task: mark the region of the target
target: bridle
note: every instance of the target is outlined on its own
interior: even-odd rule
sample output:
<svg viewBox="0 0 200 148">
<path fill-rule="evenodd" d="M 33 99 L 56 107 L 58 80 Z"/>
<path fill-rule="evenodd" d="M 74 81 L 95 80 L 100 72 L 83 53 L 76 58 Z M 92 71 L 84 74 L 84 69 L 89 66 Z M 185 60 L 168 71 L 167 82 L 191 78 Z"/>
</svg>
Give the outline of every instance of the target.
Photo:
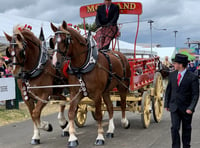
<svg viewBox="0 0 200 148">
<path fill-rule="evenodd" d="M 14 61 L 13 65 L 18 65 L 22 67 L 24 67 L 24 66 L 26 59 L 26 51 L 27 43 L 23 38 L 22 45 L 23 47 L 19 53 L 20 58 L 22 58 L 22 62 L 19 62 L 19 59 L 16 54 L 17 53 L 16 50 L 16 46 L 18 46 L 17 42 L 16 41 L 16 35 L 14 35 L 12 39 L 10 44 L 12 48 L 11 47 L 11 52 L 10 54 L 7 50 L 6 53 L 8 57 L 12 57 L 16 58 L 16 61 Z"/>
<path fill-rule="evenodd" d="M 58 31 L 55 32 L 56 42 L 54 52 L 58 52 L 60 54 L 64 57 L 66 57 L 67 54 L 69 50 L 69 46 L 71 42 L 72 39 L 70 34 L 66 32 L 58 30 Z M 60 43 L 60 42 L 64 42 L 66 49 L 63 51 L 61 51 L 58 47 L 58 43 Z M 65 40 L 63 41 L 61 39 L 61 35 L 60 37 L 61 34 L 65 34 L 66 36 Z"/>
<path fill-rule="evenodd" d="M 56 40 L 55 49 L 53 44 L 52 46 L 53 42 L 53 38 L 50 39 L 50 46 L 53 50 L 54 48 L 54 52 L 57 52 L 61 54 L 66 60 L 70 60 L 75 57 L 79 56 L 84 53 L 88 51 L 88 49 L 80 53 L 80 55 L 76 55 L 72 57 L 67 56 L 67 54 L 69 50 L 69 45 L 70 45 L 72 41 L 72 37 L 70 33 L 66 30 L 63 31 L 59 29 L 59 30 L 55 32 Z M 61 43 L 59 42 L 64 42 L 66 48 L 65 51 L 61 51 L 58 47 L 58 43 Z M 79 44 L 84 46 L 88 46 L 89 43 L 87 41 L 89 40 L 86 40 L 86 43 L 81 42 L 76 36 L 75 37 L 79 42 Z M 62 41 L 60 35 L 62 34 L 66 34 L 66 36 L 65 40 Z"/>
<path fill-rule="evenodd" d="M 40 61 L 40 55 L 38 58 L 38 62 L 35 67 L 30 70 L 26 71 L 23 70 L 26 60 L 27 60 L 26 55 L 27 41 L 29 41 L 37 47 L 38 47 L 40 53 L 38 54 L 41 55 L 42 53 L 41 45 L 36 43 L 37 42 L 35 42 L 28 38 L 24 39 L 24 36 L 22 39 L 22 46 L 23 44 L 22 48 L 19 53 L 20 58 L 22 58 L 22 62 L 19 62 L 19 59 L 17 55 L 16 56 L 17 51 L 16 53 L 16 47 L 20 45 L 16 42 L 16 38 L 17 34 L 15 34 L 12 38 L 11 43 L 10 41 L 11 51 L 11 55 L 7 47 L 6 54 L 9 58 L 12 57 L 14 58 L 13 65 L 18 65 L 22 67 L 21 74 L 20 72 L 19 77 L 24 78 L 26 78 L 32 75 L 34 75 L 38 69 L 38 67 L 42 66 L 41 65 L 39 59 Z"/>
</svg>

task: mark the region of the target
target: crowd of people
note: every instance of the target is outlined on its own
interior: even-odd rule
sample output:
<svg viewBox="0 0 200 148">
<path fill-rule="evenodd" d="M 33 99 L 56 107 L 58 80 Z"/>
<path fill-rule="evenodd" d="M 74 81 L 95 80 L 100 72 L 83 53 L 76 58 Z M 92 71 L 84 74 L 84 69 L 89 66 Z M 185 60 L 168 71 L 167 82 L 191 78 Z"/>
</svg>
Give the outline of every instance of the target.
<svg viewBox="0 0 200 148">
<path fill-rule="evenodd" d="M 192 72 L 196 74 L 197 75 L 198 75 L 199 80 L 200 78 L 200 62 L 199 61 L 195 61 L 194 63 L 194 61 L 190 61 L 187 66 L 187 70 Z M 166 56 L 164 62 L 163 60 L 163 65 L 164 65 L 169 68 L 173 71 L 174 67 L 174 63 L 173 59 L 172 62 L 170 62 L 168 56 Z"/>
<path fill-rule="evenodd" d="M 0 78 L 11 77 L 12 77 L 12 64 L 10 63 L 6 63 L 5 59 L 2 57 L 0 57 Z"/>
<path fill-rule="evenodd" d="M 12 64 L 8 62 L 7 64 L 5 60 L 3 57 L 0 57 L 0 78 L 5 78 L 14 76 L 12 74 Z M 5 105 L 5 101 L 0 101 L 0 105 Z"/>
</svg>

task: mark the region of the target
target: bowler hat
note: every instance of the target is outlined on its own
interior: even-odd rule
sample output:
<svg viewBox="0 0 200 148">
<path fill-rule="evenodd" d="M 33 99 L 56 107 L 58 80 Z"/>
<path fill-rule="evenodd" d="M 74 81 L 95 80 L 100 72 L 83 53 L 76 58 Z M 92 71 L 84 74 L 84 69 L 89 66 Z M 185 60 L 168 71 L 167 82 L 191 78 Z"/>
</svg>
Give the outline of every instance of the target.
<svg viewBox="0 0 200 148">
<path fill-rule="evenodd" d="M 181 54 L 176 54 L 174 62 L 185 64 L 186 64 L 190 61 L 188 61 L 188 56 Z"/>
</svg>

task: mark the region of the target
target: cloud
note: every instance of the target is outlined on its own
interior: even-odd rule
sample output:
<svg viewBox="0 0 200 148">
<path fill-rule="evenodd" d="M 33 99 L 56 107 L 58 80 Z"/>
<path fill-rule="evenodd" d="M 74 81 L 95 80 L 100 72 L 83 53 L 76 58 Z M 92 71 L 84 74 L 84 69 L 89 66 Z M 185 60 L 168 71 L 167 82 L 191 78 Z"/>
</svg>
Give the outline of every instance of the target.
<svg viewBox="0 0 200 148">
<path fill-rule="evenodd" d="M 143 3 L 143 14 L 141 15 L 140 32 L 139 30 L 138 42 L 150 42 L 150 34 L 149 25 L 146 20 L 152 19 L 154 21 L 153 26 L 155 28 L 167 28 L 168 30 L 164 32 L 153 29 L 153 42 L 157 42 L 163 45 L 168 46 L 174 46 L 174 36 L 173 31 L 178 29 L 177 40 L 177 46 L 184 46 L 184 41 L 185 43 L 187 36 L 195 40 L 199 39 L 200 31 L 199 29 L 200 23 L 198 20 L 200 17 L 199 0 L 138 0 L 134 0 Z M 65 20 L 74 24 L 77 24 L 83 22 L 79 16 L 79 10 L 80 6 L 95 3 L 99 3 L 104 1 L 102 0 L 58 0 L 54 1 L 44 0 L 16 0 L 14 1 L 8 0 L 1 2 L 0 13 L 20 16 L 37 19 L 49 21 L 59 23 Z M 122 35 L 121 39 L 126 41 L 133 42 L 136 29 L 136 23 L 131 23 L 129 24 L 124 24 L 122 30 Z M 120 16 L 119 22 L 125 22 L 136 21 L 138 17 L 127 15 L 123 15 L 125 16 Z M 94 22 L 94 18 L 87 19 L 88 23 Z M 131 0 L 120 0 L 123 1 L 133 1 Z M 112 0 L 115 1 L 120 1 L 118 0 Z"/>
<path fill-rule="evenodd" d="M 36 1 L 32 0 L 17 0 L 13 1 L 9 0 L 3 0 L 5 1 L 1 1 L 1 5 L 0 10 L 1 13 L 7 11 L 7 10 L 16 9 L 22 9 L 28 6 L 33 5 L 34 5 L 37 0 Z"/>
</svg>

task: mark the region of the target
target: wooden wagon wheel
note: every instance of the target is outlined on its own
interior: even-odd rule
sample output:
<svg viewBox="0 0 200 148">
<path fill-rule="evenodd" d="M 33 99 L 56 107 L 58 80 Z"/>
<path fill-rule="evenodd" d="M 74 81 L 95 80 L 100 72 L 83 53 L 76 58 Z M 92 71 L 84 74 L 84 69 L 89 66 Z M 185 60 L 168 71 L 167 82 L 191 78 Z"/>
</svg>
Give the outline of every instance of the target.
<svg viewBox="0 0 200 148">
<path fill-rule="evenodd" d="M 76 115 L 75 120 L 74 120 L 76 125 L 78 125 L 76 126 L 80 128 L 83 127 L 86 121 L 87 117 L 87 105 L 85 104 L 79 104 L 78 107 Z"/>
<path fill-rule="evenodd" d="M 147 91 L 145 91 L 142 96 L 141 111 L 142 115 L 141 113 L 141 120 L 144 128 L 148 128 L 150 124 L 151 118 L 151 102 L 150 93 Z"/>
<path fill-rule="evenodd" d="M 155 77 L 154 75 L 154 80 L 153 85 L 154 89 L 155 93 L 154 91 L 154 96 L 152 100 L 153 118 L 154 117 L 155 122 L 159 123 L 161 120 L 163 113 L 163 80 L 162 76 L 160 72 L 156 72 Z"/>
</svg>

